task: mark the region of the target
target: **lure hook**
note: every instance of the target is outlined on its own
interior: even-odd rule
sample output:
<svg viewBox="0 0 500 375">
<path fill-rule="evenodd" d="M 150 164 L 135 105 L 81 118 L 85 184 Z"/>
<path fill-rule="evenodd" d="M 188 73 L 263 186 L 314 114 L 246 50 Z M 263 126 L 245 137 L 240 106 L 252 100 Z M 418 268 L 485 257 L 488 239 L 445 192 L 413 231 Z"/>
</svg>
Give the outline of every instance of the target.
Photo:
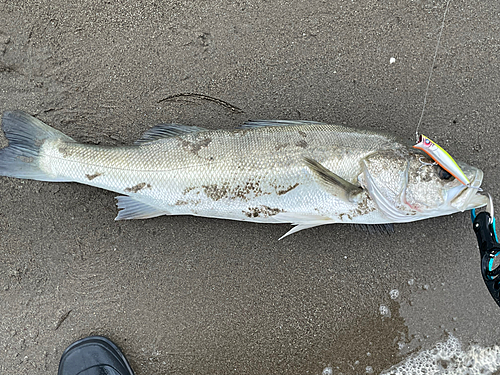
<svg viewBox="0 0 500 375">
<path fill-rule="evenodd" d="M 422 168 L 424 166 L 434 166 L 439 164 L 435 162 L 430 163 L 428 162 L 423 161 L 424 157 L 419 157 L 419 160 L 422 165 L 419 167 Z"/>
</svg>

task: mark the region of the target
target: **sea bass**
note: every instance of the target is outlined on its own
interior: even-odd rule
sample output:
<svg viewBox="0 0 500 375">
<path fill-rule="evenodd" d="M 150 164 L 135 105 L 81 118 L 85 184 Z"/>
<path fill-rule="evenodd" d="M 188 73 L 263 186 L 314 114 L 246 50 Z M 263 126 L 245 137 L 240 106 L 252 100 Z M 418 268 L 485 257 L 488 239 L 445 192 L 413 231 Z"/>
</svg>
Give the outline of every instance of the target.
<svg viewBox="0 0 500 375">
<path fill-rule="evenodd" d="M 78 182 L 119 193 L 117 205 L 119 210 L 116 219 L 143 219 L 166 215 L 190 215 L 265 223 L 290 223 L 296 226 L 285 235 L 304 229 L 329 223 L 384 224 L 414 221 L 481 207 L 487 203 L 487 198 L 478 192 L 484 175 L 481 170 L 461 162 L 457 162 L 471 184 L 466 186 L 435 165 L 421 152 L 387 134 L 316 122 L 298 121 L 253 121 L 233 130 L 210 130 L 198 127 L 173 124 L 163 124 L 153 127 L 131 146 L 115 147 L 81 144 L 24 112 L 13 111 L 4 113 L 1 124 L 10 145 L 0 151 L 0 175 L 19 178 L 58 182 Z"/>
</svg>

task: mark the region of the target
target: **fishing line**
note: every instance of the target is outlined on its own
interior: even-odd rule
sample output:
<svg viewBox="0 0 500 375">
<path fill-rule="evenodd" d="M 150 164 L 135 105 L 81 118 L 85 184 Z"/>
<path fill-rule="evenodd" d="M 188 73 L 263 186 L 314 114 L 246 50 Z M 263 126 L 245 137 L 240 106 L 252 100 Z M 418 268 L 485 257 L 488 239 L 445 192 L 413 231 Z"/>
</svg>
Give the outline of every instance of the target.
<svg viewBox="0 0 500 375">
<path fill-rule="evenodd" d="M 421 114 L 416 129 L 416 142 L 420 141 L 419 140 L 419 133 L 418 131 L 423 118 L 424 113 L 428 95 L 430 84 L 432 77 L 434 68 L 441 39 L 444 28 L 445 23 L 445 19 L 448 11 L 451 0 L 448 0 L 446 6 L 442 21 L 442 22 L 438 38 L 434 55 L 432 64 L 430 70 L 430 72 L 424 97 L 423 106 Z"/>
</svg>

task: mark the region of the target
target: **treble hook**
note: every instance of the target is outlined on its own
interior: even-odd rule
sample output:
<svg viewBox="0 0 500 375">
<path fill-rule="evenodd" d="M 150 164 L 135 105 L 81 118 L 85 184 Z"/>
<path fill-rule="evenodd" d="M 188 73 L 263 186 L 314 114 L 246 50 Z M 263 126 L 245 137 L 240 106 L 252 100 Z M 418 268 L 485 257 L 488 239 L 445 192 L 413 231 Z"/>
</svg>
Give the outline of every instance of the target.
<svg viewBox="0 0 500 375">
<path fill-rule="evenodd" d="M 423 161 L 424 157 L 422 156 L 418 158 L 420 159 L 419 160 L 422 165 L 419 168 L 419 169 L 423 167 L 424 166 L 434 166 L 439 164 L 437 162 L 433 162 L 431 163 Z"/>
</svg>

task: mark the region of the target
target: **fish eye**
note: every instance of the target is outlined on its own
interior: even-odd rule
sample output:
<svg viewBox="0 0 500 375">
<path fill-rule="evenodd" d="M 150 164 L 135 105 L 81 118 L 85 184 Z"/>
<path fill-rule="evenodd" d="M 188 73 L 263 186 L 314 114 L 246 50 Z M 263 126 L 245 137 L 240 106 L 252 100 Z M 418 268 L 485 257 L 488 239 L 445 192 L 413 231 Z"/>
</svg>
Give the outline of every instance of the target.
<svg viewBox="0 0 500 375">
<path fill-rule="evenodd" d="M 438 164 L 436 167 L 437 169 L 437 173 L 440 179 L 445 180 L 450 180 L 453 176 L 447 171 L 440 166 Z"/>
</svg>

